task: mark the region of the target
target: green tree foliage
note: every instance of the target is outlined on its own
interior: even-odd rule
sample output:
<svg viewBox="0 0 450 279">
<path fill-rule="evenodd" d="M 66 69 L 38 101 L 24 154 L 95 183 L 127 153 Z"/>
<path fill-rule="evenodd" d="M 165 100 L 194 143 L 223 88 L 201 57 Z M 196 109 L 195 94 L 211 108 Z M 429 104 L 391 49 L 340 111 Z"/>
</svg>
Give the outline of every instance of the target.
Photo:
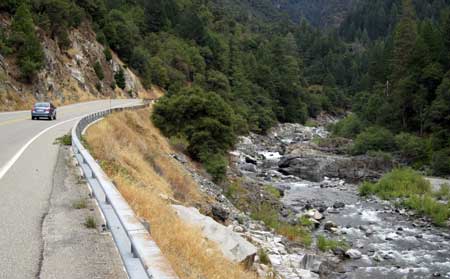
<svg viewBox="0 0 450 279">
<path fill-rule="evenodd" d="M 333 135 L 341 137 L 350 138 L 354 138 L 362 131 L 364 127 L 362 122 L 357 115 L 353 114 L 350 114 L 342 120 L 332 126 L 332 129 Z"/>
<path fill-rule="evenodd" d="M 126 88 L 126 83 L 125 76 L 123 68 L 121 68 L 115 73 L 114 77 L 116 85 L 123 90 Z"/>
<path fill-rule="evenodd" d="M 204 163 L 207 170 L 213 175 L 216 180 L 220 180 L 225 173 L 226 165 L 225 155 L 228 149 L 232 147 L 236 139 L 235 128 L 235 117 L 233 109 L 218 95 L 212 92 L 206 92 L 198 87 L 186 87 L 170 96 L 163 97 L 155 106 L 153 116 L 153 121 L 162 131 L 166 136 L 179 136 L 187 139 L 188 143 L 187 149 L 192 157 Z"/>
<path fill-rule="evenodd" d="M 395 139 L 393 134 L 388 130 L 382 127 L 369 127 L 356 137 L 354 145 L 351 151 L 355 154 L 363 154 L 369 151 L 392 151 L 395 147 Z"/>
<path fill-rule="evenodd" d="M 16 50 L 18 62 L 23 78 L 29 81 L 44 65 L 45 56 L 36 33 L 31 12 L 27 4 L 22 4 L 17 10 L 14 16 L 11 28 L 10 44 Z"/>
<path fill-rule="evenodd" d="M 99 80 L 103 80 L 105 78 L 103 68 L 100 62 L 98 61 L 96 61 L 93 67 L 96 74 L 99 79 Z"/>
</svg>

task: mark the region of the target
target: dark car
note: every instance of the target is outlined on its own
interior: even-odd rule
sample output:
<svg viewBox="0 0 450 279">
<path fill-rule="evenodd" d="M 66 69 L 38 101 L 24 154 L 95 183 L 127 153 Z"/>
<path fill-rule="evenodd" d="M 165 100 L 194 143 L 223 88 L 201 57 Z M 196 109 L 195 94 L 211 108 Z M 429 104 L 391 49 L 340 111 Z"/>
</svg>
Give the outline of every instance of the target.
<svg viewBox="0 0 450 279">
<path fill-rule="evenodd" d="M 50 120 L 56 120 L 56 108 L 52 103 L 48 102 L 41 102 L 35 104 L 31 112 L 31 116 L 32 120 L 42 118 L 40 117 L 46 118 Z"/>
</svg>

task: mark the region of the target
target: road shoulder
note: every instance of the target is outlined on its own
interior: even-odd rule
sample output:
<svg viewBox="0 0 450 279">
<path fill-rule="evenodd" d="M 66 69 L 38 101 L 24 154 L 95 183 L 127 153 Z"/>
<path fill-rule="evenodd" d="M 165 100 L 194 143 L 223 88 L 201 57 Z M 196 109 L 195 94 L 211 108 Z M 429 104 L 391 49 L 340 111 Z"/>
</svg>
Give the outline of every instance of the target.
<svg viewBox="0 0 450 279">
<path fill-rule="evenodd" d="M 43 220 L 42 235 L 44 244 L 39 278 L 44 279 L 54 279 L 59 278 L 72 279 L 99 278 L 118 279 L 127 278 L 120 257 L 109 232 L 102 232 L 102 219 L 94 200 L 90 196 L 90 192 L 85 180 L 81 178 L 77 167 L 75 166 L 68 147 L 61 147 L 60 149 L 53 179 L 53 188 L 48 213 Z M 95 228 L 88 228 L 85 223 L 91 216 L 95 221 Z"/>
</svg>

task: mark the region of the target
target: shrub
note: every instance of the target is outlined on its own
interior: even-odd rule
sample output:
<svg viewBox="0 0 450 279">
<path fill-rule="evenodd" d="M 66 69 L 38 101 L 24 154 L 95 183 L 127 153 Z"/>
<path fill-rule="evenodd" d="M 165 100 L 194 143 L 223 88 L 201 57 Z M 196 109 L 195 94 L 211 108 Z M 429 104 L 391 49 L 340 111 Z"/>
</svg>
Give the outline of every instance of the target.
<svg viewBox="0 0 450 279">
<path fill-rule="evenodd" d="M 236 135 L 234 129 L 235 125 L 234 123 L 235 119 L 234 112 L 231 108 L 218 94 L 211 92 L 204 92 L 201 88 L 195 87 L 188 87 L 179 91 L 161 98 L 154 108 L 153 121 L 157 127 L 159 127 L 166 136 L 180 136 L 186 139 L 188 143 L 187 150 L 194 159 L 204 163 L 207 170 L 216 180 L 220 180 L 224 177 L 226 169 L 226 161 L 225 156 L 227 151 L 233 146 L 236 139 Z"/>
<path fill-rule="evenodd" d="M 319 235 L 317 239 L 317 246 L 319 250 L 324 252 L 326 251 L 333 250 L 337 248 L 347 249 L 350 247 L 349 246 L 345 241 L 341 240 L 340 241 L 336 240 L 328 239 L 322 235 Z"/>
<path fill-rule="evenodd" d="M 396 169 L 385 175 L 376 183 L 365 182 L 360 186 L 359 191 L 362 196 L 366 195 L 375 194 L 384 199 L 388 199 L 404 197 L 409 197 L 413 195 L 422 195 L 431 192 L 431 183 L 417 172 L 409 168 L 403 168 L 401 169 Z"/>
<path fill-rule="evenodd" d="M 124 71 L 121 67 L 120 70 L 117 72 L 116 72 L 114 76 L 116 85 L 123 90 L 126 88 L 126 83 L 125 78 Z"/>
<path fill-rule="evenodd" d="M 265 250 L 263 249 L 259 249 L 258 251 L 258 255 L 261 263 L 266 265 L 270 264 L 270 260 Z"/>
<path fill-rule="evenodd" d="M 442 149 L 444 150 L 437 151 L 432 154 L 431 165 L 432 170 L 434 175 L 449 175 L 450 173 L 450 149 Z"/>
<path fill-rule="evenodd" d="M 103 52 L 105 57 L 105 58 L 107 61 L 111 61 L 113 57 L 110 48 L 106 47 L 105 48 Z"/>
<path fill-rule="evenodd" d="M 277 199 L 280 199 L 282 195 L 279 189 L 278 189 L 271 185 L 266 185 L 265 188 L 266 192 L 267 192 L 273 197 Z"/>
<path fill-rule="evenodd" d="M 435 193 L 434 194 L 437 199 L 442 200 L 450 200 L 450 185 L 448 184 L 443 184 L 439 187 L 441 188 Z"/>
<path fill-rule="evenodd" d="M 363 129 L 363 125 L 361 121 L 358 116 L 354 114 L 350 114 L 340 121 L 333 125 L 331 129 L 334 136 L 336 136 L 348 138 L 355 138 L 362 130 Z"/>
<path fill-rule="evenodd" d="M 401 156 L 409 163 L 418 162 L 425 162 L 427 159 L 427 145 L 425 141 L 421 138 L 407 133 L 400 133 L 395 137 L 395 141 Z"/>
<path fill-rule="evenodd" d="M 436 201 L 431 195 L 428 194 L 424 195 L 414 195 L 409 198 L 404 202 L 404 206 L 415 210 L 419 213 L 429 216 L 434 224 L 440 226 L 444 226 L 446 222 L 450 217 L 450 209 L 449 204 L 444 204 Z"/>
<path fill-rule="evenodd" d="M 363 196 L 369 196 L 375 194 L 376 190 L 376 185 L 375 183 L 367 182 L 363 182 L 363 183 L 358 189 L 360 195 Z"/>
<path fill-rule="evenodd" d="M 394 135 L 388 130 L 384 128 L 380 127 L 375 127 L 375 126 L 367 129 L 363 132 L 358 135 L 353 146 L 352 151 L 353 154 L 364 154 L 368 151 L 372 150 L 373 151 L 389 151 L 393 150 L 395 146 L 395 142 Z"/>
<path fill-rule="evenodd" d="M 102 66 L 99 61 L 96 61 L 93 67 L 96 74 L 99 80 L 103 80 L 105 76 L 104 75 L 103 67 Z"/>
<path fill-rule="evenodd" d="M 221 182 L 225 179 L 226 175 L 226 171 L 228 164 L 228 162 L 225 157 L 219 154 L 212 154 L 207 156 L 207 158 L 202 158 L 202 161 L 207 172 L 211 175 L 214 182 Z"/>
</svg>

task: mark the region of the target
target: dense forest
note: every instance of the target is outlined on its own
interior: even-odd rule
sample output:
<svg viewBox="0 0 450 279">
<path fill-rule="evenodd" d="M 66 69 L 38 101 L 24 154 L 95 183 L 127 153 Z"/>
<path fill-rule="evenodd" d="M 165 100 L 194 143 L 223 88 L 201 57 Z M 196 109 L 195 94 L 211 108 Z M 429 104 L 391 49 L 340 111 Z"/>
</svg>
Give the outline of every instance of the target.
<svg viewBox="0 0 450 279">
<path fill-rule="evenodd" d="M 352 152 L 363 153 L 373 150 L 399 153 L 405 161 L 420 168 L 430 165 L 435 174 L 450 174 L 450 15 L 447 0 L 418 0 L 334 1 L 339 14 L 340 27 L 321 29 L 305 15 L 305 6 L 311 11 L 319 11 L 324 4 L 319 0 L 315 5 L 304 1 L 164 0 L 76 0 L 7 0 L 0 3 L 0 10 L 9 13 L 13 19 L 11 31 L 0 31 L 0 54 L 16 56 L 25 81 L 31 82 L 35 73 L 42 67 L 44 55 L 34 28 L 38 26 L 57 40 L 62 49 L 70 48 L 67 38 L 69 30 L 87 22 L 93 25 L 99 41 L 106 47 L 105 56 L 111 56 L 110 49 L 116 52 L 127 65 L 138 73 L 147 87 L 156 85 L 166 90 L 166 94 L 155 107 L 153 121 L 174 142 L 184 146 L 194 158 L 204 163 L 208 171 L 219 181 L 223 176 L 226 168 L 226 154 L 236 141 L 237 135 L 249 132 L 263 133 L 278 122 L 293 122 L 304 123 L 308 117 L 315 117 L 322 111 L 338 114 L 351 109 L 355 112 L 334 127 L 335 135 L 355 138 L 355 148 Z M 120 70 L 116 75 L 117 87 L 124 83 Z M 101 66 L 97 65 L 95 71 L 101 76 Z M 287 16 L 286 9 L 295 13 Z M 348 3 L 355 3 L 351 9 Z"/>
</svg>

